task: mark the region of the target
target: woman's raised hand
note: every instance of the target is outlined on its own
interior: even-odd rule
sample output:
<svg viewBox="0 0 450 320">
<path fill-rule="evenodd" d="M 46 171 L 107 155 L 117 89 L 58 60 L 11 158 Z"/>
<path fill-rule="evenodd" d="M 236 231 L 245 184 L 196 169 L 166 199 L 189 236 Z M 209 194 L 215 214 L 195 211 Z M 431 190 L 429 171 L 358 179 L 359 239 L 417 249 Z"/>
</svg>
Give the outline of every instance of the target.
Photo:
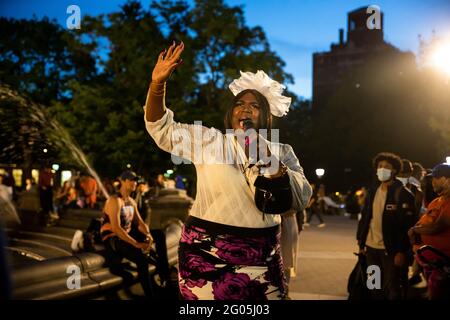
<svg viewBox="0 0 450 320">
<path fill-rule="evenodd" d="M 182 42 L 177 46 L 174 40 L 172 45 L 167 49 L 160 53 L 156 64 L 153 70 L 152 75 L 152 82 L 157 83 L 163 83 L 167 81 L 173 71 L 177 67 L 182 63 L 182 59 L 180 59 L 181 54 L 184 49 L 184 43 Z"/>
</svg>

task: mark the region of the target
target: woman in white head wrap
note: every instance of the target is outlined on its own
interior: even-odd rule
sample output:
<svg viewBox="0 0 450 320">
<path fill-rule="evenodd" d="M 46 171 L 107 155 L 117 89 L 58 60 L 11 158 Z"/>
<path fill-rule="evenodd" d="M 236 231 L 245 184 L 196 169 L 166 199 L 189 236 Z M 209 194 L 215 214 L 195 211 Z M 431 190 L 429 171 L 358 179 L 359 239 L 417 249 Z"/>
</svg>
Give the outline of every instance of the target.
<svg viewBox="0 0 450 320">
<path fill-rule="evenodd" d="M 280 230 L 281 216 L 277 214 L 264 214 L 255 203 L 255 180 L 262 175 L 270 183 L 281 180 L 286 181 L 292 194 L 292 209 L 302 210 L 307 204 L 311 194 L 311 189 L 292 147 L 262 138 L 255 130 L 271 129 L 272 115 L 283 116 L 289 109 L 291 98 L 282 96 L 283 86 L 270 78 L 262 71 L 241 73 L 241 77 L 230 84 L 230 89 L 235 96 L 225 116 L 226 135 L 216 129 L 194 124 L 185 124 L 174 121 L 173 112 L 165 106 L 166 82 L 175 68 L 183 62 L 180 58 L 185 44 L 174 44 L 161 53 L 154 68 L 145 106 L 145 121 L 147 130 L 160 148 L 172 154 L 172 160 L 178 164 L 182 161 L 194 163 L 197 173 L 197 194 L 189 216 L 184 225 L 179 250 L 179 281 L 181 296 L 185 299 L 249 300 L 286 299 L 287 288 L 283 270 L 280 246 Z M 254 147 L 267 152 L 266 157 L 252 151 Z"/>
</svg>

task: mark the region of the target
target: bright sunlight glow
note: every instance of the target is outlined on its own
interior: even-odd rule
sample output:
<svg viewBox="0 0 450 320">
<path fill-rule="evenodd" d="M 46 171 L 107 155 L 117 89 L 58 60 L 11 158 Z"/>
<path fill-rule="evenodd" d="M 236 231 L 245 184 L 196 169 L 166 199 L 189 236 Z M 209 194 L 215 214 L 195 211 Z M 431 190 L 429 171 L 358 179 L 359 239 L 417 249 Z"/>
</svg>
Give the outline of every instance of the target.
<svg viewBox="0 0 450 320">
<path fill-rule="evenodd" d="M 448 40 L 446 41 L 438 44 L 432 51 L 429 57 L 429 61 L 430 65 L 439 70 L 445 73 L 450 77 L 450 41 Z"/>
</svg>

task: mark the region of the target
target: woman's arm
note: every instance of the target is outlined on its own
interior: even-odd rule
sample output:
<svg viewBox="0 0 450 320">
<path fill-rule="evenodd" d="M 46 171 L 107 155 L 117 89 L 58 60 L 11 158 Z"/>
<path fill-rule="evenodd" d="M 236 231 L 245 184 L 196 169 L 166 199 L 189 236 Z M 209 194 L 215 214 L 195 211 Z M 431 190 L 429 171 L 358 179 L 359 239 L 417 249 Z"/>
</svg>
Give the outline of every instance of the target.
<svg viewBox="0 0 450 320">
<path fill-rule="evenodd" d="M 137 248 L 144 248 L 144 246 L 129 235 L 120 225 L 120 208 L 119 201 L 116 197 L 112 197 L 107 200 L 104 211 L 109 216 L 112 230 L 120 239 L 132 245 Z"/>
<path fill-rule="evenodd" d="M 287 167 L 287 173 L 289 176 L 292 190 L 293 194 L 293 208 L 297 210 L 303 210 L 309 203 L 312 193 L 312 189 L 304 174 L 303 168 L 301 166 L 298 159 L 290 145 L 284 145 L 285 150 L 283 153 L 282 161 Z"/>
<path fill-rule="evenodd" d="M 152 81 L 149 87 L 145 106 L 146 112 L 146 120 L 150 122 L 154 122 L 162 118 L 165 112 L 165 84 L 171 74 L 182 62 L 180 58 L 181 54 L 184 49 L 184 45 L 182 41 L 178 46 L 174 43 L 168 49 L 161 52 L 152 73 Z"/>
<path fill-rule="evenodd" d="M 175 157 L 171 159 L 177 164 L 186 163 L 198 163 L 203 160 L 203 146 L 222 141 L 217 138 L 222 138 L 221 132 L 213 128 L 207 128 L 197 124 L 189 124 L 179 123 L 174 120 L 174 115 L 172 111 L 165 107 L 165 83 L 174 69 L 182 63 L 180 56 L 184 49 L 184 44 L 182 43 L 177 46 L 174 44 L 166 51 L 162 52 L 159 56 L 152 74 L 152 82 L 148 91 L 146 103 L 144 107 L 145 114 L 144 118 L 147 131 L 161 150 L 171 153 Z"/>
<path fill-rule="evenodd" d="M 137 207 L 137 202 L 136 204 L 135 200 L 132 200 L 132 203 L 135 211 L 134 220 L 138 227 L 138 230 L 146 236 L 150 241 L 151 242 L 153 242 L 153 239 L 150 233 L 148 225 L 145 223 L 140 215 L 139 211 Z"/>
<path fill-rule="evenodd" d="M 446 227 L 437 221 L 432 223 L 421 225 L 417 225 L 411 228 L 414 233 L 417 234 L 435 234 L 440 232 Z"/>
<path fill-rule="evenodd" d="M 70 204 L 72 201 L 76 201 L 78 196 L 75 188 L 71 187 L 68 192 L 67 194 L 67 198 L 65 202 L 66 205 Z"/>
<path fill-rule="evenodd" d="M 418 225 L 415 226 L 410 229 L 413 233 L 418 234 L 434 234 L 438 233 L 442 231 L 446 228 L 450 228 L 450 215 L 446 214 L 443 211 L 434 222 L 426 224 Z"/>
</svg>

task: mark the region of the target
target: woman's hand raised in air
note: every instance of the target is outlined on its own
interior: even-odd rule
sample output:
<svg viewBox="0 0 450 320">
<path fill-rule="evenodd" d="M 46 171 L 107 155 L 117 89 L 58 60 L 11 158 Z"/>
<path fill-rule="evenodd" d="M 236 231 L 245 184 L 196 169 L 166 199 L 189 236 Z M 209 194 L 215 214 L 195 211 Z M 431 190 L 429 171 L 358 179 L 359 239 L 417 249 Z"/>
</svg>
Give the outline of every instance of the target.
<svg viewBox="0 0 450 320">
<path fill-rule="evenodd" d="M 169 48 L 160 53 L 156 64 L 153 70 L 152 75 L 152 83 L 163 83 L 167 81 L 173 71 L 177 67 L 182 63 L 182 59 L 180 59 L 181 54 L 184 49 L 184 43 L 182 42 L 178 45 L 174 42 Z"/>
</svg>

